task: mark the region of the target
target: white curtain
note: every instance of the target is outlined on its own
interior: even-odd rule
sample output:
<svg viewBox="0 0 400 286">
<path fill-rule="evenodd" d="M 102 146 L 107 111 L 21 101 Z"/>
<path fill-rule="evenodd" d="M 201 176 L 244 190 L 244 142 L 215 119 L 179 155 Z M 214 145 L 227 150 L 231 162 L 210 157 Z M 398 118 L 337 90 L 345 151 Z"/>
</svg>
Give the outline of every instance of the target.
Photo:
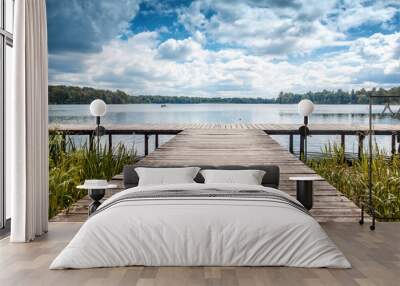
<svg viewBox="0 0 400 286">
<path fill-rule="evenodd" d="M 13 95 L 8 97 L 10 109 L 6 115 L 8 143 L 6 147 L 7 152 L 6 165 L 8 169 L 7 184 L 11 189 L 11 233 L 10 242 L 28 242 L 48 231 L 48 225 L 48 66 L 47 43 L 47 29 L 45 0 L 15 0 L 14 46 Z"/>
</svg>

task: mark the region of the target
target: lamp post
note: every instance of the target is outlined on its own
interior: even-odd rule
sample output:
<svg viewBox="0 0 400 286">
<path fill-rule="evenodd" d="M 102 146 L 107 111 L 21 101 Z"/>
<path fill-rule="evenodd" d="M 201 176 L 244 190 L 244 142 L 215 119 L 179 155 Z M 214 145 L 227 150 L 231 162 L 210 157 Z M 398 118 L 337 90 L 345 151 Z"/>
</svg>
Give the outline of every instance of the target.
<svg viewBox="0 0 400 286">
<path fill-rule="evenodd" d="M 302 158 L 305 163 L 307 160 L 307 136 L 309 135 L 308 122 L 308 117 L 314 110 L 314 105 L 311 100 L 305 99 L 304 99 L 299 102 L 298 107 L 298 113 L 304 117 L 304 125 L 299 128 L 300 138 L 300 158 Z"/>
<path fill-rule="evenodd" d="M 104 116 L 106 113 L 107 109 L 106 104 L 103 100 L 99 99 L 95 99 L 90 105 L 90 114 L 96 117 L 96 123 L 97 127 L 96 127 L 95 131 L 97 138 L 97 155 L 99 155 L 100 149 L 100 136 L 104 134 L 105 128 L 101 126 L 100 125 L 100 117 Z"/>
<path fill-rule="evenodd" d="M 79 186 L 79 188 L 88 189 L 88 194 L 92 201 L 89 207 L 88 211 L 89 215 L 95 212 L 100 203 L 99 201 L 104 197 L 105 193 L 105 189 L 108 188 L 108 183 L 107 185 L 105 181 L 97 179 L 85 180 L 85 185 Z M 92 116 L 96 117 L 96 128 L 94 131 L 97 137 L 97 141 L 96 156 L 97 166 L 101 165 L 100 164 L 100 136 L 104 134 L 105 128 L 100 125 L 100 117 L 105 116 L 107 109 L 106 104 L 102 99 L 97 99 L 92 101 L 90 105 L 90 112 Z M 92 170 L 93 176 L 99 177 L 98 170 L 100 169 L 96 168 Z M 89 145 L 92 151 L 92 139 Z M 85 186 L 89 182 L 90 182 L 89 186 Z"/>
</svg>

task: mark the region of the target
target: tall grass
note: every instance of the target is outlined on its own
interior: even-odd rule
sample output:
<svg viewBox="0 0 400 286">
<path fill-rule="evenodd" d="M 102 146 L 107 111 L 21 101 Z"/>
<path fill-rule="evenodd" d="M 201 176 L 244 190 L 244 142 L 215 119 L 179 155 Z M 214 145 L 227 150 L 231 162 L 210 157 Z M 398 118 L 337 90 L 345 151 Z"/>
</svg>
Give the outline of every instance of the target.
<svg viewBox="0 0 400 286">
<path fill-rule="evenodd" d="M 323 156 L 317 159 L 313 159 L 308 162 L 309 166 L 313 169 L 346 196 L 359 206 L 364 203 L 368 203 L 368 156 L 363 153 L 360 159 L 346 159 L 344 151 L 340 146 L 328 144 L 323 150 Z M 375 145 L 372 166 L 372 193 L 373 203 L 378 217 L 385 218 L 400 218 L 400 155 L 389 156 Z"/>
<path fill-rule="evenodd" d="M 78 148 L 71 139 L 65 139 L 61 134 L 54 134 L 49 137 L 49 217 L 52 217 L 60 211 L 64 209 L 68 210 L 72 203 L 82 198 L 86 193 L 86 191 L 77 189 L 76 186 L 82 183 L 86 179 L 102 179 L 111 180 L 113 176 L 122 172 L 123 166 L 137 161 L 136 153 L 132 150 L 128 150 L 124 145 L 120 144 L 117 145 L 110 151 L 107 146 L 101 146 L 97 155 L 96 146 L 90 148 L 89 144 L 85 143 Z"/>
</svg>

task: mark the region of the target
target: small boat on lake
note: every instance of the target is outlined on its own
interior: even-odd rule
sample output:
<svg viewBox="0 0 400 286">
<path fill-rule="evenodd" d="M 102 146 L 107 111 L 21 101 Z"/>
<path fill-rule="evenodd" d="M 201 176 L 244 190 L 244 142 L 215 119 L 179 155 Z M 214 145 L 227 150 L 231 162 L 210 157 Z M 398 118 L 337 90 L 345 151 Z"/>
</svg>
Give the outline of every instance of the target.
<svg viewBox="0 0 400 286">
<path fill-rule="evenodd" d="M 161 108 L 164 108 L 168 106 L 165 104 L 161 104 Z"/>
</svg>

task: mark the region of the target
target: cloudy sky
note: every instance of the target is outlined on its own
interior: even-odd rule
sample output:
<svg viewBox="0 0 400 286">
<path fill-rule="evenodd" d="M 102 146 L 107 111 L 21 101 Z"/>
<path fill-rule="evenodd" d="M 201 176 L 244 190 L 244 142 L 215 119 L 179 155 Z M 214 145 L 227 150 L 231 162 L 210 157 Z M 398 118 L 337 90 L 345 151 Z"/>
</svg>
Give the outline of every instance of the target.
<svg viewBox="0 0 400 286">
<path fill-rule="evenodd" d="M 301 92 L 322 90 L 382 87 L 400 86 L 400 0 L 367 1 L 363 0 L 202 0 L 195 1 L 154 0 L 47 0 L 49 51 L 49 79 L 51 84 L 61 84 L 123 90 L 131 94 L 149 94 L 203 96 L 275 97 L 280 91 Z"/>
</svg>

